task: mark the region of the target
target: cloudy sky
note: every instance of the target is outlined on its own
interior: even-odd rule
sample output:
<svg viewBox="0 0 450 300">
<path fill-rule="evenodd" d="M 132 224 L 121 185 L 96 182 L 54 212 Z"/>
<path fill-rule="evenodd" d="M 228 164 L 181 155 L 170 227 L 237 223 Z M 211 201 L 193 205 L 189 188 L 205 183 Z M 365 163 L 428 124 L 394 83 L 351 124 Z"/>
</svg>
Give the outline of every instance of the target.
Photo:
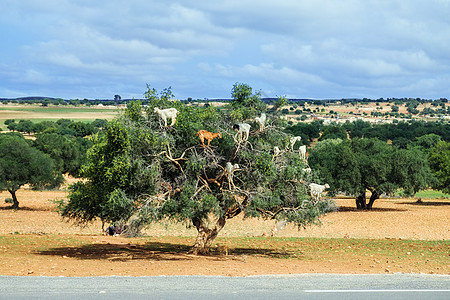
<svg viewBox="0 0 450 300">
<path fill-rule="evenodd" d="M 0 0 L 0 97 L 45 96 L 72 99 L 106 99 L 118 94 L 125 98 L 142 98 L 148 84 L 159 91 L 170 86 L 178 99 L 229 98 L 234 82 L 247 83 L 266 97 L 313 98 L 317 99 L 358 97 L 363 98 L 418 97 L 432 99 L 443 97 L 450 98 L 450 0 L 239 0 L 202 1 L 198 0 L 174 1 L 139 0 Z"/>
</svg>

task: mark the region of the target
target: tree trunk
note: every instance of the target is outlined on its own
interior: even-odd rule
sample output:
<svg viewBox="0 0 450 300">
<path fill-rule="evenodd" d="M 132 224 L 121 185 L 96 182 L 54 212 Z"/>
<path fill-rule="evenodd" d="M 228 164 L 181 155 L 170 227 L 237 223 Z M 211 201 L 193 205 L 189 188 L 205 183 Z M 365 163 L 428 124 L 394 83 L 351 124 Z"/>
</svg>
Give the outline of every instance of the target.
<svg viewBox="0 0 450 300">
<path fill-rule="evenodd" d="M 218 217 L 218 220 L 213 228 L 208 228 L 205 220 L 195 219 L 193 221 L 194 226 L 198 229 L 198 235 L 195 242 L 193 248 L 188 252 L 197 255 L 205 255 L 209 254 L 209 248 L 212 242 L 217 236 L 221 229 L 225 226 L 226 220 L 224 216 Z"/>
<path fill-rule="evenodd" d="M 11 194 L 12 195 L 13 203 L 12 208 L 14 209 L 18 209 L 19 207 L 19 203 L 16 196 L 16 191 L 11 189 L 9 190 L 8 190 Z"/>
<path fill-rule="evenodd" d="M 366 199 L 365 192 L 363 192 L 363 193 L 357 196 L 356 199 L 356 203 L 357 209 L 366 209 L 367 207 L 366 203 Z"/>
<path fill-rule="evenodd" d="M 369 201 L 369 202 L 367 206 L 367 209 L 372 209 L 373 204 L 377 198 L 378 200 L 380 196 L 380 194 L 378 192 L 374 191 L 373 190 Z"/>
</svg>

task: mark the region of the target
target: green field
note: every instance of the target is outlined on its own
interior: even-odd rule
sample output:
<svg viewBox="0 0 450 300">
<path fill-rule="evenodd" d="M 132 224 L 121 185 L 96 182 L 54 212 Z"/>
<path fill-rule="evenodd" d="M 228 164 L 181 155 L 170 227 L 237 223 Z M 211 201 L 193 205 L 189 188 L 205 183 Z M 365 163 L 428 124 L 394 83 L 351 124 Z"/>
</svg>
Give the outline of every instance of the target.
<svg viewBox="0 0 450 300">
<path fill-rule="evenodd" d="M 8 119 L 22 120 L 20 119 L 29 120 L 34 122 L 49 121 L 55 121 L 62 118 L 69 119 L 76 121 L 84 121 L 88 122 L 97 119 L 105 119 L 110 120 L 119 114 L 119 109 L 115 107 L 91 107 L 81 106 L 77 107 L 71 106 L 52 106 L 44 107 L 36 105 L 4 105 L 0 107 L 0 126 L 2 130 L 7 129 L 3 122 Z"/>
<path fill-rule="evenodd" d="M 446 194 L 440 191 L 431 190 L 427 190 L 425 191 L 420 191 L 414 196 L 417 198 L 431 199 L 444 198 L 450 198 L 450 194 Z"/>
</svg>

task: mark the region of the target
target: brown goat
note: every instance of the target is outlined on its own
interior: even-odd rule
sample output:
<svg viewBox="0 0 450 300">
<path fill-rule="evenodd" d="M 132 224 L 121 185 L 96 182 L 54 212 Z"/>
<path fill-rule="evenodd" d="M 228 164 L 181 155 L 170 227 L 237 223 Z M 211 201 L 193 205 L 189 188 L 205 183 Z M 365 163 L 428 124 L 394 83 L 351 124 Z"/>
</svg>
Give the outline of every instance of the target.
<svg viewBox="0 0 450 300">
<path fill-rule="evenodd" d="M 197 136 L 199 136 L 199 139 L 201 143 L 201 145 L 205 147 L 210 145 L 210 143 L 213 139 L 217 137 L 221 139 L 222 135 L 219 131 L 219 133 L 214 133 L 204 130 L 199 130 L 196 135 Z M 204 142 L 206 139 L 208 142 L 207 146 L 206 144 L 205 146 Z"/>
</svg>

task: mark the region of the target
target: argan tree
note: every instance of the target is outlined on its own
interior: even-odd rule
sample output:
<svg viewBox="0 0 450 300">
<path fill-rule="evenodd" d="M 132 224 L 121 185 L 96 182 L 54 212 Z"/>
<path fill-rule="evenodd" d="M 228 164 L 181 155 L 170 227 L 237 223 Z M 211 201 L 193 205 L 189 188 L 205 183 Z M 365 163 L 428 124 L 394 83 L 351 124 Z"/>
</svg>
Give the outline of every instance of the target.
<svg viewBox="0 0 450 300">
<path fill-rule="evenodd" d="M 37 149 L 32 147 L 20 134 L 0 134 L 0 190 L 6 190 L 10 192 L 13 200 L 13 209 L 19 209 L 19 202 L 17 198 L 16 193 L 23 185 L 28 184 L 35 188 L 42 188 L 48 186 L 57 186 L 61 181 L 62 177 L 56 171 L 52 159 Z"/>
<path fill-rule="evenodd" d="M 433 179 L 426 157 L 419 149 L 399 149 L 377 139 L 361 139 L 357 138 L 352 140 L 331 139 L 318 142 L 310 152 L 309 161 L 311 168 L 317 172 L 319 178 L 330 185 L 329 192 L 334 193 L 340 191 L 356 196 L 356 205 L 358 209 L 372 209 L 374 203 L 384 193 L 391 194 L 401 187 L 407 195 L 414 195 L 418 190 L 427 188 Z M 370 201 L 366 200 L 366 191 L 371 191 Z"/>
<path fill-rule="evenodd" d="M 130 103 L 124 114 L 109 123 L 106 129 L 94 137 L 94 146 L 88 151 L 88 163 L 82 168 L 82 175 L 88 180 L 72 185 L 68 203 L 62 203 L 61 210 L 63 216 L 77 220 L 82 223 L 98 218 L 104 222 L 128 224 L 127 234 L 136 234 L 145 226 L 151 223 L 169 219 L 175 222 L 186 222 L 197 229 L 198 235 L 192 250 L 196 254 L 206 254 L 212 242 L 226 224 L 227 220 L 242 214 L 248 217 L 260 217 L 291 222 L 299 226 L 304 226 L 317 222 L 319 216 L 334 208 L 328 200 L 311 201 L 306 185 L 308 179 L 303 171 L 305 167 L 297 152 L 284 150 L 290 138 L 277 128 L 269 126 L 263 131 L 258 131 L 255 123 L 248 121 L 253 126 L 247 139 L 233 130 L 233 110 L 220 111 L 213 107 L 197 107 L 185 105 L 177 100 L 173 102 L 155 97 L 155 93 L 150 93 L 155 101 L 149 100 L 149 108 L 143 108 L 139 101 Z M 155 102 L 160 107 L 174 107 L 179 111 L 174 127 L 165 127 L 154 112 Z M 196 134 L 200 129 L 221 134 L 222 138 L 215 138 L 209 146 L 202 146 Z M 283 150 L 276 156 L 270 152 L 276 146 Z M 243 109 L 247 115 L 252 111 Z"/>
</svg>

